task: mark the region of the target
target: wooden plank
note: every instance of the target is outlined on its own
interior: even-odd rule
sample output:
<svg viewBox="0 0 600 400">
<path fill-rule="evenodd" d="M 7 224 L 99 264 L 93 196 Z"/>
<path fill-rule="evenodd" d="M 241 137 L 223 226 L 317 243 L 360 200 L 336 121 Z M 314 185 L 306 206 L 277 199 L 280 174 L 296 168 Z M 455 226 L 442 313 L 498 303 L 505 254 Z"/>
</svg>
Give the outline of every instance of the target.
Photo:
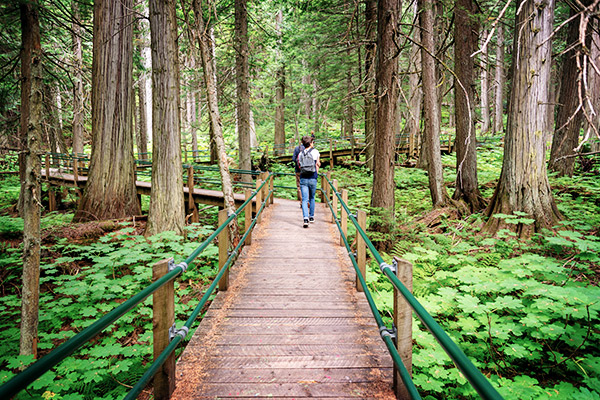
<svg viewBox="0 0 600 400">
<path fill-rule="evenodd" d="M 327 398 L 332 397 L 359 398 L 363 399 L 372 397 L 372 393 L 373 389 L 370 383 L 322 383 L 305 381 L 307 382 L 287 383 L 261 383 L 255 384 L 249 383 L 230 385 L 232 384 L 210 384 L 202 386 L 202 393 L 206 396 L 230 396 L 234 398 L 253 397 L 253 398 L 262 396 L 269 397 L 312 397 Z"/>
<path fill-rule="evenodd" d="M 246 383 L 257 383 L 264 382 L 269 383 L 275 381 L 283 383 L 295 383 L 308 381 L 313 382 L 328 383 L 353 382 L 357 383 L 372 382 L 380 378 L 380 374 L 391 381 L 392 371 L 388 368 L 353 368 L 333 369 L 311 368 L 304 368 L 300 369 L 278 369 L 244 370 L 240 369 L 228 371 L 227 374 L 223 374 L 221 369 L 208 369 L 206 381 L 214 383 L 225 383 L 229 382 Z"/>
</svg>

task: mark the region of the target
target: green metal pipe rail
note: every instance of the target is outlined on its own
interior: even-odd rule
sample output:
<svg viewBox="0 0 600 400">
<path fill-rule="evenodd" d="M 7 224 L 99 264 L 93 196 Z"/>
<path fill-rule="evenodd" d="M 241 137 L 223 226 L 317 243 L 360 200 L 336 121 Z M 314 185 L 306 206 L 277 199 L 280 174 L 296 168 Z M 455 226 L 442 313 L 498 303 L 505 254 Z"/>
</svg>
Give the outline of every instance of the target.
<svg viewBox="0 0 600 400">
<path fill-rule="evenodd" d="M 0 387 L 0 399 L 9 399 L 27 386 L 83 345 L 103 331 L 103 330 L 144 300 L 158 289 L 180 276 L 201 252 L 205 250 L 221 231 L 225 229 L 231 221 L 239 215 L 270 179 L 265 179 L 261 186 L 254 191 L 251 196 L 233 213 L 199 246 L 183 261 L 178 264 L 168 273 L 111 311 L 78 334 L 71 338 L 48 354 L 34 363 Z M 198 305 L 184 325 L 189 329 L 198 315 L 222 276 L 232 263 L 245 239 L 256 223 L 258 215 L 262 212 L 272 193 L 272 189 L 264 200 L 250 226 L 220 271 Z M 178 343 L 186 337 L 181 335 L 179 330 L 175 338 L 161 354 L 142 378 L 145 382 L 144 386 L 136 385 L 132 391 L 137 389 L 137 394 L 126 397 L 133 399 L 138 394 L 176 348 Z M 269 173 L 269 178 L 274 174 Z"/>
<path fill-rule="evenodd" d="M 360 234 L 371 253 L 378 263 L 382 271 L 408 303 L 423 323 L 436 339 L 480 396 L 486 400 L 499 400 L 504 399 L 483 375 L 472 363 L 464 353 L 452 340 L 405 286 L 390 269 L 376 249 L 347 206 L 329 178 L 325 175 L 321 175 L 327 182 L 332 192 L 337 198 L 355 227 L 357 234 Z M 381 332 L 384 325 L 368 290 L 364 278 L 358 269 L 354 256 L 342 231 L 337 216 L 337 210 L 333 210 L 328 198 L 327 200 L 330 208 L 347 249 L 361 283 L 370 306 Z M 411 386 L 415 387 L 408 373 L 404 374 L 402 370 L 404 366 L 401 360 L 393 354 L 398 352 L 390 348 L 391 338 L 383 333 L 382 337 L 391 353 L 395 364 L 399 369 L 401 377 L 413 399 L 421 399 L 412 395 Z"/>
</svg>

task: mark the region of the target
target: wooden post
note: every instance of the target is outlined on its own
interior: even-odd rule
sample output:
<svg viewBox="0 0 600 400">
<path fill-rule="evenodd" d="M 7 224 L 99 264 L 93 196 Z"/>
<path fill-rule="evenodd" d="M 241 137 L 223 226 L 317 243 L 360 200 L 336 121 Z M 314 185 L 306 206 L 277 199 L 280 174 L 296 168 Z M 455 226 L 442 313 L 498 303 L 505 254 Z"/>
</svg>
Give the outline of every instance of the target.
<svg viewBox="0 0 600 400">
<path fill-rule="evenodd" d="M 45 164 L 46 180 L 49 181 L 50 179 L 50 158 L 48 154 L 46 154 L 45 157 Z"/>
<path fill-rule="evenodd" d="M 325 199 L 326 187 L 327 184 L 325 176 L 321 176 L 321 195 L 320 193 L 322 203 L 325 203 Z"/>
<path fill-rule="evenodd" d="M 325 183 L 326 195 L 326 197 L 329 201 L 331 198 L 331 188 L 329 184 L 329 181 L 331 181 L 331 171 L 329 171 L 326 173 L 327 179 Z"/>
<path fill-rule="evenodd" d="M 394 306 L 393 319 L 397 329 L 397 337 L 396 344 L 398 352 L 407 370 L 412 378 L 412 309 L 401 294 L 394 288 Z M 396 274 L 398 278 L 412 294 L 413 282 L 413 267 L 411 263 L 405 260 L 395 257 L 398 269 Z M 407 390 L 401 379 L 396 366 L 394 364 L 394 386 L 397 399 L 410 398 Z"/>
<path fill-rule="evenodd" d="M 266 199 L 267 198 L 268 190 L 267 192 L 269 185 L 267 184 L 265 184 L 262 189 L 261 197 L 262 199 Z M 263 172 L 262 174 L 261 172 L 261 180 L 262 182 L 266 181 L 268 174 L 267 172 Z"/>
<path fill-rule="evenodd" d="M 414 133 L 410 133 L 409 136 L 409 144 L 408 157 L 411 158 L 414 156 L 415 148 L 415 137 Z"/>
<path fill-rule="evenodd" d="M 256 188 L 257 193 L 255 199 L 255 212 L 257 216 L 257 223 L 260 223 L 262 219 L 262 216 L 258 214 L 260 208 L 262 203 L 262 192 L 258 189 L 262 184 L 262 180 L 258 179 L 256 183 Z"/>
<path fill-rule="evenodd" d="M 335 192 L 337 192 L 338 185 L 338 181 L 334 179 L 333 183 L 332 200 L 332 210 L 333 208 L 332 217 L 332 223 L 335 223 L 335 219 L 337 218 L 337 210 L 338 200 Z"/>
<path fill-rule="evenodd" d="M 356 235 L 357 239 L 357 260 L 358 268 L 364 279 L 366 279 L 366 244 L 364 240 L 358 231 L 357 231 Z M 364 231 L 366 231 L 366 212 L 361 210 L 357 210 L 357 221 L 360 228 Z M 357 275 L 356 280 L 356 287 L 359 292 L 365 291 Z"/>
<path fill-rule="evenodd" d="M 229 230 L 227 226 L 219 233 L 218 238 L 219 270 L 225 265 L 228 258 L 229 236 Z M 218 287 L 220 291 L 225 291 L 228 289 L 229 277 L 229 269 L 223 275 L 219 281 Z M 220 226 L 228 219 L 227 209 L 219 210 L 218 217 L 218 225 Z"/>
<path fill-rule="evenodd" d="M 155 360 L 169 344 L 169 328 L 171 328 L 174 322 L 174 282 L 171 281 L 156 291 L 153 295 L 153 350 Z M 173 353 L 167 360 L 163 366 L 156 374 L 153 379 L 154 393 L 154 399 L 168 400 L 175 389 L 175 354 Z M 170 258 L 158 262 L 153 265 L 153 281 L 156 281 L 168 273 L 168 269 L 169 261 L 174 259 Z"/>
<path fill-rule="evenodd" d="M 49 211 L 51 212 L 56 211 L 57 208 L 56 203 L 56 197 L 54 189 L 54 187 L 48 183 L 48 189 L 49 207 Z"/>
<path fill-rule="evenodd" d="M 341 229 L 343 233 L 343 235 L 347 237 L 347 222 L 348 216 L 346 211 L 344 207 L 342 205 L 341 210 Z M 348 192 L 345 188 L 341 192 L 342 199 L 345 204 L 347 204 L 348 196 Z M 340 234 L 340 245 L 344 247 L 344 241 L 342 236 Z"/>
<path fill-rule="evenodd" d="M 271 175 L 270 178 L 270 189 L 271 193 L 270 198 L 270 204 L 273 204 L 274 202 L 274 175 Z"/>
<path fill-rule="evenodd" d="M 249 229 L 252 221 L 252 209 L 253 211 L 252 201 L 250 201 L 246 206 L 244 211 L 245 223 L 245 229 L 246 233 Z M 252 190 L 250 189 L 246 189 L 245 192 L 245 199 L 246 201 L 252 197 Z M 249 233 L 245 241 L 245 245 L 250 245 L 251 243 L 251 233 Z"/>
<path fill-rule="evenodd" d="M 333 169 L 333 140 L 331 139 L 329 139 L 329 144 L 330 162 L 330 169 Z"/>
<path fill-rule="evenodd" d="M 199 213 L 195 203 L 193 195 L 194 189 L 194 171 L 193 166 L 190 165 L 188 168 L 188 179 L 187 183 L 188 189 L 188 212 L 192 213 L 191 222 L 195 223 L 199 223 Z"/>
</svg>

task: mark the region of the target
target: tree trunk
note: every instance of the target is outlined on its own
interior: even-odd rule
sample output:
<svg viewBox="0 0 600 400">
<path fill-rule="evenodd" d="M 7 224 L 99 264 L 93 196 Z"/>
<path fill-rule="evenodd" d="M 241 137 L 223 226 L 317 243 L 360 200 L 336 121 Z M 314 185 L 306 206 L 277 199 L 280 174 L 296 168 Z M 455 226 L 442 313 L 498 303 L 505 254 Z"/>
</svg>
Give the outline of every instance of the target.
<svg viewBox="0 0 600 400">
<path fill-rule="evenodd" d="M 433 56 L 435 47 L 433 33 L 433 4 L 432 0 L 419 0 L 420 8 L 421 33 L 423 46 L 421 51 L 424 100 L 425 138 L 425 146 L 427 153 L 428 173 L 429 185 L 433 206 L 435 208 L 445 206 L 449 198 L 444 185 L 441 157 L 440 140 L 440 119 L 438 97 L 435 74 L 435 61 Z"/>
<path fill-rule="evenodd" d="M 83 151 L 84 123 L 84 100 L 83 77 L 83 59 L 81 33 L 79 5 L 78 0 L 72 0 L 71 5 L 73 14 L 72 33 L 73 67 L 74 65 L 73 78 L 73 125 L 72 129 L 73 141 L 72 145 L 73 153 L 82 155 Z"/>
<path fill-rule="evenodd" d="M 370 227 L 383 234 L 390 233 L 394 223 L 395 193 L 394 172 L 394 145 L 396 122 L 396 105 L 399 91 L 398 84 L 398 52 L 395 44 L 399 27 L 399 15 L 400 5 L 398 0 L 380 0 L 378 4 L 377 27 L 377 43 L 378 53 L 376 77 L 377 120 L 374 143 L 373 187 L 371 199 L 371 207 L 378 208 L 382 218 Z M 388 239 L 378 243 L 381 250 L 387 250 L 391 244 Z"/>
<path fill-rule="evenodd" d="M 365 0 L 365 78 L 364 87 L 365 129 L 365 154 L 367 166 L 370 170 L 373 170 L 374 149 L 376 106 L 375 98 L 376 76 L 377 25 L 377 0 Z"/>
<path fill-rule="evenodd" d="M 277 55 L 279 66 L 276 73 L 276 87 L 275 102 L 276 106 L 275 115 L 275 124 L 274 128 L 275 132 L 274 137 L 274 146 L 276 150 L 276 154 L 285 154 L 285 107 L 284 103 L 285 97 L 285 66 L 280 49 L 277 49 Z M 275 29 L 278 36 L 277 45 L 282 47 L 281 30 L 281 25 L 283 22 L 283 14 L 281 10 L 277 13 L 276 20 L 276 25 Z"/>
<path fill-rule="evenodd" d="M 590 138 L 591 144 L 590 146 L 591 152 L 600 152 L 600 75 L 594 71 L 589 71 L 588 74 L 590 93 L 589 97 L 592 101 L 592 105 L 595 115 L 591 116 L 591 125 L 589 123 L 585 131 L 590 130 Z M 591 30 L 590 57 L 591 61 L 595 63 L 595 65 L 600 66 L 600 35 L 598 32 L 600 25 L 596 20 L 596 25 L 587 27 Z"/>
<path fill-rule="evenodd" d="M 455 104 L 456 138 L 455 142 L 457 155 L 456 167 L 457 171 L 456 188 L 453 196 L 453 200 L 464 200 L 469 207 L 471 212 L 479 211 L 485 207 L 484 201 L 479 191 L 477 175 L 476 141 L 473 88 L 474 82 L 474 65 L 472 56 L 477 44 L 477 36 L 476 11 L 473 0 L 457 0 L 455 8 L 455 36 L 462 39 L 455 41 L 455 71 L 457 80 L 455 86 Z"/>
<path fill-rule="evenodd" d="M 235 212 L 235 202 L 231 177 L 229 171 L 229 167 L 222 129 L 222 122 L 218 106 L 216 82 L 216 73 L 213 69 L 213 64 L 210 53 L 210 49 L 208 44 L 211 39 L 207 31 L 202 14 L 201 0 L 194 0 L 193 4 L 196 21 L 196 27 L 198 34 L 198 39 L 204 74 L 204 80 L 206 87 L 210 121 L 214 137 L 215 146 L 217 150 L 219 158 L 219 169 L 221 176 L 222 186 L 224 198 L 224 207 L 230 214 Z M 230 243 L 234 244 L 237 243 L 238 229 L 237 221 L 235 218 L 229 226 L 230 230 Z"/>
<path fill-rule="evenodd" d="M 46 117 L 45 123 L 42 125 L 47 134 L 48 142 L 50 145 L 50 151 L 56 153 L 61 153 L 66 154 L 68 152 L 62 132 L 60 120 L 59 116 L 60 112 L 58 101 L 59 97 L 57 95 L 58 87 L 48 84 L 44 84 L 44 97 L 43 106 Z"/>
<path fill-rule="evenodd" d="M 480 79 L 481 91 L 480 95 L 481 101 L 481 134 L 486 135 L 490 129 L 489 84 L 488 77 L 489 45 L 481 54 L 481 81 Z M 482 45 L 486 40 L 488 35 L 488 31 L 484 29 L 482 32 L 481 39 Z"/>
<path fill-rule="evenodd" d="M 208 35 L 207 39 L 208 53 L 210 55 L 211 69 L 211 74 L 210 79 L 212 79 L 212 86 L 214 87 L 217 104 L 218 104 L 218 90 L 216 72 L 216 54 L 214 34 L 214 30 L 212 26 L 208 26 Z M 220 162 L 220 157 L 216 142 L 215 134 L 212 122 L 209 125 L 209 136 L 210 158 L 210 165 L 215 164 Z M 209 121 L 213 121 L 211 119 L 210 106 L 209 107 Z M 202 40 L 200 36 L 198 36 L 198 40 Z M 208 95 L 207 93 L 207 104 L 208 102 Z M 208 83 L 204 86 L 208 87 Z"/>
<path fill-rule="evenodd" d="M 239 168 L 245 170 L 251 170 L 251 151 L 250 128 L 250 103 L 249 99 L 250 95 L 248 83 L 249 79 L 248 52 L 248 27 L 247 0 L 235 0 L 235 36 L 236 58 L 236 75 L 238 131 L 239 150 L 238 154 L 239 158 Z M 252 183 L 252 176 L 247 174 L 242 174 L 241 178 L 243 182 Z"/>
<path fill-rule="evenodd" d="M 406 124 L 409 137 L 409 143 L 414 144 L 408 149 L 417 150 L 420 136 L 420 123 L 422 111 L 423 97 L 422 87 L 420 86 L 421 74 L 421 51 L 419 45 L 421 42 L 421 36 L 418 24 L 413 27 L 413 42 L 412 40 L 409 61 L 409 71 L 411 72 L 409 76 L 409 97 L 408 101 L 409 107 Z M 417 2 L 413 2 L 411 6 L 413 10 L 413 15 L 416 16 L 418 11 Z M 409 157 L 415 156 L 411 153 Z"/>
<path fill-rule="evenodd" d="M 149 0 L 152 61 L 153 103 L 152 114 L 153 149 L 152 188 L 146 235 L 150 236 L 165 231 L 174 231 L 178 234 L 182 234 L 185 221 L 182 170 L 179 107 L 179 67 L 175 0 Z"/>
<path fill-rule="evenodd" d="M 137 91 L 138 103 L 138 119 L 137 146 L 138 159 L 148 160 L 148 150 L 147 146 L 148 142 L 148 120 L 147 87 L 146 83 L 148 79 L 148 72 L 144 69 L 146 68 L 145 61 L 146 57 L 145 53 L 147 46 L 145 27 L 142 22 L 142 18 L 137 21 L 137 27 L 139 32 L 139 36 L 136 41 L 136 51 L 139 55 L 142 61 L 142 69 L 139 74 L 138 79 Z"/>
<path fill-rule="evenodd" d="M 320 132 L 319 114 L 320 102 L 318 97 L 319 87 L 317 80 L 313 78 L 312 82 L 313 88 L 312 107 L 312 111 L 313 129 L 315 136 Z"/>
<path fill-rule="evenodd" d="M 133 51 L 132 0 L 101 0 L 94 3 L 93 55 L 92 78 L 92 150 L 88 180 L 78 209 L 74 218 L 75 222 L 121 218 L 141 213 L 137 196 L 134 173 L 133 138 L 134 134 L 132 114 L 134 107 L 132 80 Z"/>
<path fill-rule="evenodd" d="M 504 87 L 505 85 L 504 62 L 504 29 L 502 23 L 499 23 L 497 27 L 497 37 L 496 58 L 495 81 L 496 86 L 495 89 L 495 102 L 494 133 L 497 135 L 502 134 L 504 129 L 503 120 Z"/>
<path fill-rule="evenodd" d="M 38 330 L 40 259 L 40 218 L 41 187 L 40 183 L 41 175 L 41 126 L 43 122 L 42 99 L 43 99 L 42 64 L 38 10 L 37 3 L 29 1 L 20 3 L 22 38 L 21 63 L 27 65 L 22 68 L 22 109 L 27 110 L 27 114 L 21 118 L 21 129 L 25 134 L 26 146 L 23 159 L 23 166 L 25 171 L 22 189 L 23 202 L 21 212 L 24 220 L 23 245 L 22 302 L 20 335 L 20 355 L 33 355 L 37 358 L 37 344 Z"/>
<path fill-rule="evenodd" d="M 578 146 L 579 137 L 583 119 L 582 107 L 586 106 L 580 102 L 585 96 L 584 84 L 581 78 L 583 74 L 581 69 L 578 65 L 578 59 L 583 55 L 579 37 L 580 17 L 569 21 L 566 47 L 570 50 L 564 53 L 561 80 L 558 111 L 556 119 L 554 136 L 552 142 L 550 157 L 549 168 L 554 171 L 560 176 L 572 176 L 574 171 L 575 155 L 574 149 Z M 574 16 L 579 12 L 571 8 L 570 17 Z"/>
<path fill-rule="evenodd" d="M 253 113 L 251 108 L 250 110 L 249 115 L 250 139 L 251 147 L 257 147 L 258 145 L 258 140 L 256 132 L 256 128 L 255 126 Z"/>
<path fill-rule="evenodd" d="M 301 79 L 301 103 L 303 107 L 306 118 L 310 119 L 311 116 L 312 100 L 308 92 L 307 93 L 307 89 L 311 84 L 311 79 L 308 73 L 308 63 L 304 58 L 302 61 L 303 73 Z"/>
<path fill-rule="evenodd" d="M 345 108 L 345 120 L 344 129 L 352 147 L 354 150 L 354 126 L 353 122 L 354 114 L 353 99 L 353 95 L 354 89 L 352 79 L 352 69 L 348 68 L 346 80 L 347 92 L 347 96 Z M 347 53 L 349 59 L 351 55 L 349 47 L 348 46 Z M 355 156 L 352 154 L 352 158 Z"/>
<path fill-rule="evenodd" d="M 544 134 L 547 127 L 546 120 L 550 98 L 549 82 L 551 71 L 551 42 L 549 38 L 553 30 L 554 0 L 547 0 L 543 5 L 532 0 L 520 0 L 518 7 L 520 13 L 516 16 L 515 37 L 512 56 L 513 60 L 512 88 L 505 139 L 503 164 L 500 179 L 486 212 L 489 217 L 485 230 L 496 233 L 500 228 L 507 228 L 518 232 L 520 236 L 526 237 L 535 231 L 551 227 L 562 217 L 556 207 L 546 173 L 545 156 L 546 150 Z M 535 225 L 507 224 L 501 219 L 493 217 L 496 213 L 511 214 L 515 212 L 523 212 L 535 220 Z"/>
</svg>

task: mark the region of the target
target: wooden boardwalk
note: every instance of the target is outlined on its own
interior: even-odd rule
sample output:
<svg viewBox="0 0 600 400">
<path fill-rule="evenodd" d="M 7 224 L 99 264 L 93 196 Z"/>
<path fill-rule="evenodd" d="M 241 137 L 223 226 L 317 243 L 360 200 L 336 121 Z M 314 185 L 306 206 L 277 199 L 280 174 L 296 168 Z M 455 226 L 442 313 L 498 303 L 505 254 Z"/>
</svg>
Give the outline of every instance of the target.
<svg viewBox="0 0 600 400">
<path fill-rule="evenodd" d="M 298 201 L 276 199 L 274 205 L 266 209 L 266 213 L 254 232 L 252 246 L 247 246 L 231 271 L 229 290 L 218 294 L 177 364 L 177 387 L 172 399 L 224 398 L 355 398 L 392 399 L 392 361 L 383 343 L 363 293 L 357 293 L 354 287 L 354 272 L 346 254 L 339 245 L 339 238 L 329 212 L 322 203 L 317 203 L 316 222 L 306 229 L 302 228 L 301 212 Z"/>
</svg>

